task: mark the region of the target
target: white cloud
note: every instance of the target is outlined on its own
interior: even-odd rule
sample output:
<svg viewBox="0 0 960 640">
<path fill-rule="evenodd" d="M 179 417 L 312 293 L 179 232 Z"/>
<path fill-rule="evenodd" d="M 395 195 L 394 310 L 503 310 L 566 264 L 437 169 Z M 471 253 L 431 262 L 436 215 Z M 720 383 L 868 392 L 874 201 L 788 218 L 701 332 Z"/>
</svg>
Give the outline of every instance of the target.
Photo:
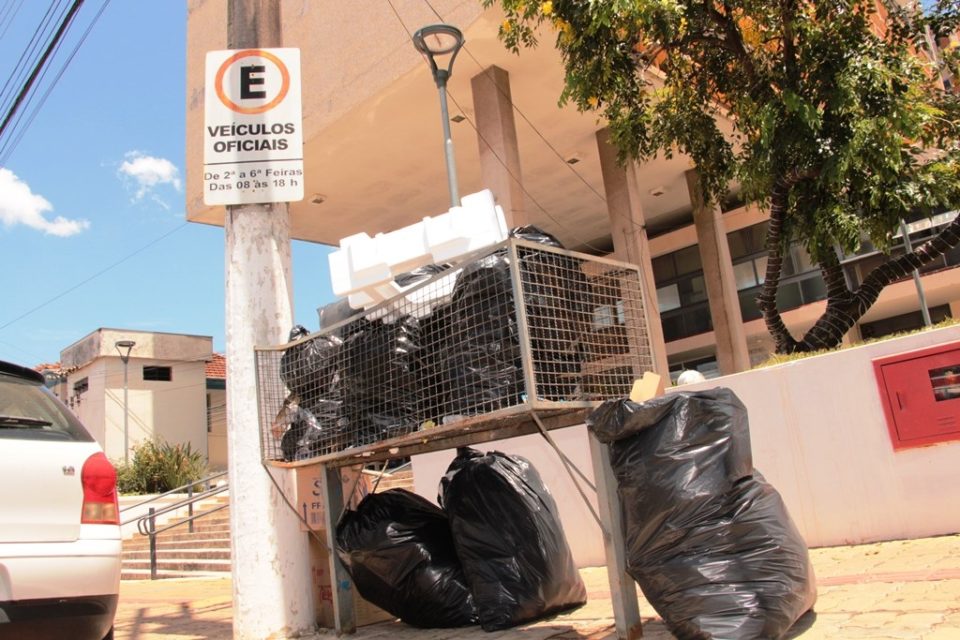
<svg viewBox="0 0 960 640">
<path fill-rule="evenodd" d="M 22 224 L 50 235 L 65 237 L 74 235 L 89 228 L 90 222 L 82 219 L 71 220 L 58 215 L 51 220 L 43 215 L 53 210 L 52 204 L 42 196 L 33 193 L 28 185 L 7 168 L 0 168 L 0 219 L 6 227 Z"/>
<path fill-rule="evenodd" d="M 146 155 L 138 151 L 132 151 L 125 155 L 126 159 L 120 166 L 119 170 L 120 174 L 132 179 L 137 185 L 136 199 L 139 200 L 152 193 L 157 186 L 166 184 L 171 186 L 179 192 L 181 188 L 181 182 L 178 169 L 173 163 L 166 159 Z"/>
</svg>

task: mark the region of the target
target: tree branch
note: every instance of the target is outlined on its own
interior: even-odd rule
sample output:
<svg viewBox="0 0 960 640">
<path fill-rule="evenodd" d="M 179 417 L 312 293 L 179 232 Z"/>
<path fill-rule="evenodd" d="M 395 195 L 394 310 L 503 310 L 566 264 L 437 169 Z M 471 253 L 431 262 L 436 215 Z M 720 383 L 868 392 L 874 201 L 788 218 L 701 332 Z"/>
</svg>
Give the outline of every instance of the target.
<svg viewBox="0 0 960 640">
<path fill-rule="evenodd" d="M 858 319 L 875 302 L 883 288 L 895 281 L 908 276 L 912 271 L 930 263 L 960 243 L 960 214 L 936 236 L 912 251 L 880 265 L 870 272 L 851 300 L 851 313 L 857 314 Z"/>
</svg>

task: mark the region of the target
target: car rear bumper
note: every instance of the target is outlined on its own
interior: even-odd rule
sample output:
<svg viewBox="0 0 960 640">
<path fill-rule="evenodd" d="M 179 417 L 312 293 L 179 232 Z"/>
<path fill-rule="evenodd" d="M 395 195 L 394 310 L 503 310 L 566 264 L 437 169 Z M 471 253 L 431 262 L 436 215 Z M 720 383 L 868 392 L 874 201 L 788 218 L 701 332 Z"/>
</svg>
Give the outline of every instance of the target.
<svg viewBox="0 0 960 640">
<path fill-rule="evenodd" d="M 53 543 L 0 543 L 0 602 L 72 598 L 119 593 L 121 543 L 120 539 L 82 539 L 71 542 Z"/>
<path fill-rule="evenodd" d="M 34 640 L 61 640 L 68 637 L 74 640 L 102 640 L 112 626 L 118 602 L 118 594 L 61 598 L 54 598 L 16 601 L 0 601 L 0 639 L 27 638 Z"/>
</svg>

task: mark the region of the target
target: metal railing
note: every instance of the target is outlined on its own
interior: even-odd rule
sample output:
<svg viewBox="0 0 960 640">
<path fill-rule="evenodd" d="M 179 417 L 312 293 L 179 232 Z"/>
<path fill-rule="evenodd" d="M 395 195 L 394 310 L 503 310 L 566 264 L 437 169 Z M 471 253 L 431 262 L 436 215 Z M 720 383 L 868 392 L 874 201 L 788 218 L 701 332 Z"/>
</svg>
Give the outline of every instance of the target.
<svg viewBox="0 0 960 640">
<path fill-rule="evenodd" d="M 187 525 L 189 533 L 194 533 L 194 521 L 210 515 L 228 507 L 229 502 L 198 513 L 194 513 L 194 504 L 225 492 L 229 489 L 229 483 L 225 482 L 218 486 L 211 486 L 214 480 L 226 476 L 228 472 L 222 471 L 165 492 L 120 510 L 121 514 L 157 501 L 173 494 L 187 492 L 186 498 L 158 509 L 152 506 L 148 507 L 148 514 L 135 516 L 121 522 L 122 526 L 136 521 L 138 533 L 149 537 L 150 561 L 150 578 L 154 581 L 157 577 L 157 535 L 183 525 Z M 158 518 L 169 513 L 175 513 L 187 507 L 187 517 L 158 528 L 156 522 Z M 209 488 L 197 493 L 193 490 L 198 486 L 205 486 Z"/>
</svg>

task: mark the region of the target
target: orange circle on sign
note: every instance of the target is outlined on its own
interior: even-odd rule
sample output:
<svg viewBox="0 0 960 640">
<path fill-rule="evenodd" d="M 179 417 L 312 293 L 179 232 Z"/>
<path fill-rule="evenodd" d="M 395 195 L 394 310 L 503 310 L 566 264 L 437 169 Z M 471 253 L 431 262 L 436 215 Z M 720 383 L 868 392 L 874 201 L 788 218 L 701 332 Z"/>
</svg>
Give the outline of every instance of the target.
<svg viewBox="0 0 960 640">
<path fill-rule="evenodd" d="M 279 104 L 286 96 L 289 90 L 290 78 L 287 68 L 279 58 L 270 52 L 260 49 L 250 49 L 235 53 L 220 66 L 215 78 L 215 88 L 217 96 L 226 107 L 238 113 L 252 115 L 266 112 Z M 243 58 L 252 56 L 265 58 L 273 63 L 279 68 L 282 78 L 281 88 L 277 96 L 267 104 L 257 107 L 243 107 L 230 100 L 223 88 L 223 79 L 227 69 L 235 62 Z"/>
</svg>

